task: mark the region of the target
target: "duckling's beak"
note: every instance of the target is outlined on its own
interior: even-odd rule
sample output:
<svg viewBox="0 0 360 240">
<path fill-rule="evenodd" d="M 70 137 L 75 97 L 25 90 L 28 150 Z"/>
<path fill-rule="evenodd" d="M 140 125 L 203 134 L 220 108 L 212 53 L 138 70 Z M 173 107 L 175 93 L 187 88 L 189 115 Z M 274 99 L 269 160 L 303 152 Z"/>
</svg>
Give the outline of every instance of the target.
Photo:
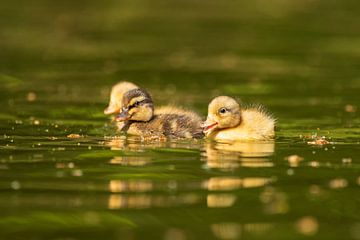
<svg viewBox="0 0 360 240">
<path fill-rule="evenodd" d="M 115 118 L 116 121 L 124 121 L 128 120 L 128 113 L 129 109 L 127 108 L 123 108 L 121 112 L 120 111 L 120 115 L 119 113 Z"/>
<path fill-rule="evenodd" d="M 202 125 L 203 131 L 206 135 L 210 134 L 213 130 L 215 130 L 218 124 L 215 120 L 214 122 L 213 120 L 208 118 Z"/>
<path fill-rule="evenodd" d="M 110 105 L 105 109 L 104 110 L 104 114 L 108 115 L 118 112 L 119 110 L 121 110 L 116 107 L 112 105 Z"/>
</svg>

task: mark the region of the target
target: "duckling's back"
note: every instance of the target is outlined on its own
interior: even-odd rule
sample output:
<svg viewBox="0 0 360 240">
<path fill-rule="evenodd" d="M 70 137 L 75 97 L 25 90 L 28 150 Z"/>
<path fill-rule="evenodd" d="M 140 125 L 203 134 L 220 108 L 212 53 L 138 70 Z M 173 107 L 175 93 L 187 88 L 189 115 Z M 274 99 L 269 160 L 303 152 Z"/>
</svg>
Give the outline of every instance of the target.
<svg viewBox="0 0 360 240">
<path fill-rule="evenodd" d="M 270 139 L 274 137 L 275 135 L 275 124 L 276 120 L 260 105 L 255 107 L 254 107 L 246 109 L 247 110 L 242 111 L 242 116 L 243 120 L 241 126 L 242 124 L 242 128 L 247 130 L 247 132 L 252 133 L 248 135 L 252 135 L 254 139 Z"/>
<path fill-rule="evenodd" d="M 146 122 L 134 122 L 130 123 L 127 133 L 135 135 L 146 136 L 161 136 L 181 138 L 201 138 L 204 136 L 202 131 L 201 124 L 201 118 L 195 113 L 191 111 L 173 107 L 168 106 L 157 109 L 154 116 L 150 121 Z"/>
</svg>

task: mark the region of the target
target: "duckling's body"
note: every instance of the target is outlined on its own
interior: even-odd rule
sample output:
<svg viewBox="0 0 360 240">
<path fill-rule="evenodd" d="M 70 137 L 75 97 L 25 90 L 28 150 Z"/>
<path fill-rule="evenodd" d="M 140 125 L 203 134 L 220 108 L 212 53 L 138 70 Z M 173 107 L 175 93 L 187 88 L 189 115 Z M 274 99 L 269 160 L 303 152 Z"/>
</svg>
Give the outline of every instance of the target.
<svg viewBox="0 0 360 240">
<path fill-rule="evenodd" d="M 275 136 L 274 129 L 275 121 L 268 115 L 260 110 L 255 108 L 252 109 L 248 109 L 241 111 L 242 119 L 242 123 L 236 127 L 223 129 L 219 131 L 214 131 L 209 137 L 219 141 L 224 140 L 230 141 L 235 140 L 264 140 L 271 139 Z"/>
<path fill-rule="evenodd" d="M 117 118 L 117 121 L 124 121 L 125 125 L 121 130 L 125 131 L 129 134 L 147 137 L 164 137 L 187 138 L 201 138 L 204 136 L 201 125 L 201 119 L 195 112 L 171 106 L 162 107 L 154 111 L 153 103 L 150 95 L 144 89 L 134 89 L 124 94 L 123 102 L 125 107 Z"/>
<path fill-rule="evenodd" d="M 207 137 L 219 141 L 228 141 L 251 140 L 269 140 L 274 138 L 275 134 L 275 119 L 266 112 L 262 106 L 252 107 L 254 108 L 241 109 L 238 103 L 233 98 L 222 96 L 214 99 L 209 105 L 209 112 L 204 131 Z"/>
<path fill-rule="evenodd" d="M 147 122 L 129 122 L 129 127 L 127 133 L 132 135 L 147 136 L 160 136 L 180 138 L 201 138 L 205 135 L 202 132 L 201 123 L 201 119 L 197 115 L 192 112 L 188 111 L 182 111 L 181 116 L 178 109 L 174 109 L 176 113 L 171 113 L 155 114 L 151 120 Z"/>
</svg>

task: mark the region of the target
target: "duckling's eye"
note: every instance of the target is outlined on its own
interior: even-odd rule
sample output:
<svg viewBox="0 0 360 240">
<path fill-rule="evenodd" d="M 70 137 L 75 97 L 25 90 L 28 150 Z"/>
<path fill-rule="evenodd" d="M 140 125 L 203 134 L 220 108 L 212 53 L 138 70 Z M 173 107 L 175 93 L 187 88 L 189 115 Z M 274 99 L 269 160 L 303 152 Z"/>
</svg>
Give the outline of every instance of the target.
<svg viewBox="0 0 360 240">
<path fill-rule="evenodd" d="M 227 112 L 228 110 L 225 108 L 220 108 L 219 111 L 220 114 L 223 114 Z"/>
<path fill-rule="evenodd" d="M 138 106 L 140 103 L 141 102 L 137 101 L 134 103 L 134 106 Z"/>
</svg>

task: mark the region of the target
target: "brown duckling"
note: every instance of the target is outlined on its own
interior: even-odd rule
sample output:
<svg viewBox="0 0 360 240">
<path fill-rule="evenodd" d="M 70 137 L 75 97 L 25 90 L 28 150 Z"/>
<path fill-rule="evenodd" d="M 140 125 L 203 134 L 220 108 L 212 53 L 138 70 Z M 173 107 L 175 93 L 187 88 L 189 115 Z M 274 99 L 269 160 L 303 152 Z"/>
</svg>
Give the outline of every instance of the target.
<svg viewBox="0 0 360 240">
<path fill-rule="evenodd" d="M 203 126 L 205 135 L 209 138 L 219 141 L 255 140 L 269 140 L 274 138 L 275 134 L 275 119 L 266 112 L 262 106 L 251 108 L 242 109 L 236 100 L 227 96 L 219 96 L 211 101 L 208 107 L 208 114 L 207 119 Z"/>
<path fill-rule="evenodd" d="M 124 93 L 125 93 L 133 89 L 139 88 L 136 85 L 130 82 L 122 81 L 112 87 L 110 98 L 110 101 L 108 107 L 104 110 L 104 114 L 108 115 L 116 113 L 116 114 L 120 113 L 120 111 L 123 107 L 123 103 L 122 101 Z"/>
<path fill-rule="evenodd" d="M 122 130 L 126 131 L 129 134 L 150 137 L 164 137 L 187 138 L 202 138 L 203 136 L 201 124 L 201 118 L 195 113 L 191 111 L 169 106 L 154 111 L 154 104 L 149 93 L 142 89 L 134 89 L 125 93 L 122 101 L 124 105 L 120 114 L 116 117 L 116 121 L 124 121 L 126 124 Z"/>
</svg>

